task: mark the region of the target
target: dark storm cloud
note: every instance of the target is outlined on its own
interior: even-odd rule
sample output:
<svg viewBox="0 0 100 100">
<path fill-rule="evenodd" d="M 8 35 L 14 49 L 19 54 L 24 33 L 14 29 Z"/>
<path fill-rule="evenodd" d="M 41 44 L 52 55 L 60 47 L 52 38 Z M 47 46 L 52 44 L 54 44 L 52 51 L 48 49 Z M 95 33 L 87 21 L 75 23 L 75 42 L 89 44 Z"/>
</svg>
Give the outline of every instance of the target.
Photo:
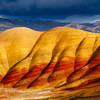
<svg viewBox="0 0 100 100">
<path fill-rule="evenodd" d="M 57 15 L 64 14 L 73 14 L 71 15 L 76 14 L 100 14 L 100 0 L 0 0 L 0 14 L 4 14 L 19 15 L 38 15 L 43 14 L 48 15 L 57 14 L 55 15 L 59 14 Z"/>
</svg>

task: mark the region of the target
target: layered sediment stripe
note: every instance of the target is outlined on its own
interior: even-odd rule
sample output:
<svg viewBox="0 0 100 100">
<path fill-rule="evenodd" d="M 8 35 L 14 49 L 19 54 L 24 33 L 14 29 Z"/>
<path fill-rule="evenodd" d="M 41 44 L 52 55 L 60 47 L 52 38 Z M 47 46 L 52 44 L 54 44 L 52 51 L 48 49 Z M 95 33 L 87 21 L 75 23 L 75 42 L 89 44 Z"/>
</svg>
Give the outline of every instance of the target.
<svg viewBox="0 0 100 100">
<path fill-rule="evenodd" d="M 100 54 L 97 54 L 90 62 L 89 64 L 83 67 L 77 71 L 75 72 L 69 77 L 68 82 L 72 82 L 79 79 L 80 78 L 84 75 L 92 68 L 100 64 Z"/>
<path fill-rule="evenodd" d="M 91 58 L 86 66 L 83 67 L 76 71 L 69 77 L 68 81 L 71 82 L 72 82 L 80 78 L 88 72 L 88 70 L 100 64 L 100 38 L 97 37 L 96 43 L 95 43 L 94 47 L 94 51 L 92 56 L 91 57 Z"/>
<path fill-rule="evenodd" d="M 68 83 L 70 83 L 81 78 L 89 69 L 89 67 L 87 66 L 85 67 L 83 67 L 77 71 L 73 72 L 72 75 L 70 75 L 68 79 Z"/>
<path fill-rule="evenodd" d="M 91 71 L 89 73 L 79 80 L 73 82 L 65 85 L 65 86 L 60 87 L 56 90 L 69 89 L 78 89 L 88 84 L 88 83 L 92 83 L 92 82 L 97 80 L 100 79 L 100 66 L 98 66 L 98 67 Z"/>
<path fill-rule="evenodd" d="M 65 40 L 66 39 L 68 43 L 70 41 L 76 43 L 77 45 L 77 42 L 76 41 L 79 41 L 83 39 L 86 35 L 87 34 L 83 32 L 83 31 L 77 35 L 76 34 L 77 30 L 76 32 L 73 32 L 73 37 L 71 37 L 72 33 L 71 35 L 70 32 L 71 28 L 55 28 L 49 31 L 45 32 L 38 42 L 35 48 L 36 49 L 37 49 L 34 56 L 33 57 L 31 65 L 31 68 L 29 69 L 35 70 L 37 69 L 38 71 L 38 66 L 36 65 L 45 63 L 48 64 L 49 64 L 52 57 L 52 53 L 56 45 L 61 39 L 61 38 Z M 24 85 L 24 89 L 26 87 L 39 77 L 42 71 L 48 66 L 43 66 L 43 68 L 42 66 L 43 70 L 41 70 L 40 74 L 39 73 L 37 77 L 33 77 L 33 79 L 29 77 L 27 77 L 29 73 L 30 76 L 30 74 L 34 76 L 33 71 L 30 70 L 28 74 L 20 81 L 17 83 L 15 87 L 19 87 Z M 64 44 L 67 45 L 74 47 L 70 44 L 70 43 L 68 44 Z M 25 87 L 24 83 L 28 83 L 27 84 Z M 74 39 L 75 39 L 77 40 L 75 41 L 71 41 Z M 75 36 L 78 36 L 77 39 L 76 38 Z"/>
<path fill-rule="evenodd" d="M 0 80 L 4 79 L 3 78 L 2 74 L 1 76 L 0 74 Z"/>
<path fill-rule="evenodd" d="M 35 80 L 39 77 L 41 73 L 47 66 L 50 62 L 52 57 L 52 53 L 56 45 L 59 41 L 61 37 L 63 34 L 64 33 L 59 34 L 59 31 L 57 31 L 54 29 L 50 30 L 52 31 L 48 31 L 43 34 L 37 44 L 35 48 L 33 49 L 36 51 L 33 56 L 31 63 L 29 72 L 23 77 L 23 79 L 16 84 L 15 87 L 22 88 L 26 88 Z M 36 49 L 38 50 L 35 50 Z"/>
<path fill-rule="evenodd" d="M 53 56 L 50 63 L 42 73 L 41 75 L 37 80 L 33 81 L 29 88 L 38 89 L 40 89 L 41 87 L 41 89 L 50 87 L 48 82 L 48 78 L 52 73 L 56 64 L 57 64 L 59 58 L 63 52 L 66 46 L 66 41 L 62 40 L 64 41 L 60 40 L 59 43 L 58 43 L 53 51 Z"/>
<path fill-rule="evenodd" d="M 83 87 L 80 88 L 84 88 L 88 89 L 92 87 L 100 86 L 100 79 L 95 79 L 92 81 L 88 82 L 88 84 Z"/>
<path fill-rule="evenodd" d="M 80 43 L 84 38 L 85 37 L 78 37 L 78 35 L 76 39 L 73 35 L 73 37 L 67 38 L 67 42 L 69 42 L 67 45 L 66 43 L 66 47 L 63 53 L 59 59 L 58 63 L 57 63 L 53 72 L 50 76 L 48 80 L 49 83 L 54 86 L 58 85 L 62 85 L 62 84 L 66 83 L 67 78 L 74 70 L 74 63 L 76 50 L 78 47 Z"/>
<path fill-rule="evenodd" d="M 50 87 L 50 85 L 48 81 L 48 77 L 52 74 L 55 68 L 54 68 L 58 61 L 60 57 L 60 55 L 61 57 L 66 47 L 66 43 L 70 42 L 67 40 L 69 40 L 69 36 L 72 35 L 67 33 L 67 32 L 62 34 L 64 35 L 62 37 L 55 47 L 54 51 L 53 49 L 53 54 L 51 55 L 53 55 L 51 60 L 49 64 L 46 68 L 42 73 L 39 78 L 32 82 L 32 85 L 31 83 L 30 88 L 37 89 L 41 89 L 39 88 L 43 89 L 41 88 L 46 88 Z M 84 36 L 80 36 L 78 40 L 80 41 L 78 42 L 82 41 L 85 36 L 84 34 Z"/>
<path fill-rule="evenodd" d="M 51 63 L 47 68 L 37 80 L 33 81 L 33 82 L 30 86 L 29 88 L 36 89 L 42 89 L 52 87 L 55 85 L 50 85 L 48 81 L 48 78 L 52 73 L 56 64 L 57 63 Z M 56 79 L 52 79 L 51 81 L 56 81 L 57 77 L 58 79 L 59 80 L 65 76 L 66 74 L 65 73 L 61 76 L 56 77 Z M 62 67 L 62 65 L 65 66 L 66 66 L 66 62 L 62 62 L 61 65 Z M 70 73 L 71 71 L 71 69 L 69 68 L 67 73 Z M 64 66 L 62 69 L 58 69 L 58 71 L 61 70 L 65 70 Z M 67 65 L 68 66 L 69 66 L 68 62 Z M 63 74 L 63 71 L 62 72 Z M 59 74 L 60 74 L 60 73 L 59 72 Z"/>
<path fill-rule="evenodd" d="M 0 34 L 0 73 L 1 77 L 0 81 L 5 77 L 7 76 L 8 72 L 10 72 L 11 68 L 26 57 L 27 57 L 30 52 L 31 52 L 32 48 L 34 45 L 37 39 L 40 35 L 43 32 L 34 31 L 34 30 L 22 27 L 18 28 L 13 28 L 5 31 Z M 14 69 L 14 71 L 18 73 L 18 72 L 18 70 L 20 74 L 21 74 L 19 70 L 15 69 L 17 70 Z M 9 81 L 13 79 L 10 79 L 11 78 L 8 78 Z M 10 75 L 11 77 L 12 78 L 12 74 L 11 76 L 11 73 Z M 22 70 L 25 68 L 20 69 Z M 11 72 L 13 74 L 15 73 Z M 17 76 L 17 75 L 18 74 L 14 75 Z"/>
<path fill-rule="evenodd" d="M 57 64 L 52 62 L 45 71 L 43 71 L 42 75 L 40 77 L 34 81 L 32 83 L 29 87 L 29 88 L 34 89 L 42 89 L 50 87 L 49 86 L 49 84 L 47 80 L 49 76 L 49 74 L 50 76 L 54 68 L 54 66 Z"/>
<path fill-rule="evenodd" d="M 17 69 L 13 69 L 15 70 L 11 71 L 9 75 L 7 75 L 7 77 L 3 79 L 3 82 L 2 80 L 0 84 L 4 87 L 12 87 L 14 83 L 15 84 L 18 80 L 19 82 L 19 78 L 20 79 L 27 73 L 27 69 L 23 69 L 19 70 Z"/>
<path fill-rule="evenodd" d="M 88 67 L 91 68 L 95 67 L 95 66 L 100 64 L 100 35 L 98 33 L 97 38 L 96 43 L 95 43 L 93 56 L 91 58 L 89 64 L 88 62 Z"/>
<path fill-rule="evenodd" d="M 77 70 L 84 66 L 85 65 L 86 65 L 91 56 L 93 52 L 93 48 L 95 44 L 96 39 L 96 35 L 94 34 L 92 34 L 92 35 L 88 33 L 88 35 L 81 44 L 78 49 L 76 54 L 75 63 L 75 70 Z"/>
<path fill-rule="evenodd" d="M 75 60 L 75 70 L 77 70 L 81 68 L 82 67 L 84 67 L 84 64 L 85 66 L 88 61 L 90 59 L 88 57 L 86 58 L 82 58 L 82 56 L 78 57 L 76 57 Z"/>
<path fill-rule="evenodd" d="M 7 74 L 0 84 L 4 85 L 6 87 L 11 87 L 15 85 L 20 79 L 21 81 L 21 79 L 29 70 L 30 64 L 32 59 L 33 53 L 34 55 L 33 50 L 31 50 L 29 53 L 29 55 L 21 61 L 14 66 L 12 66 L 14 67 L 8 70 L 10 70 L 8 74 L 7 72 Z M 34 35 L 33 46 L 32 44 L 33 47 L 31 48 L 34 49 L 34 45 L 35 46 L 37 41 L 38 41 L 39 38 L 42 33 L 41 31 L 40 33 L 38 32 L 34 33 L 35 32 L 33 31 L 32 35 L 33 33 L 36 35 Z"/>
<path fill-rule="evenodd" d="M 93 69 L 93 71 L 90 70 L 87 74 L 88 75 L 86 75 L 79 80 L 75 82 L 78 82 L 79 84 L 79 86 L 76 85 L 76 90 L 78 86 L 78 88 L 79 88 L 83 86 L 89 84 L 87 83 L 92 83 L 92 82 L 97 80 L 100 79 L 100 66 L 96 67 L 98 68 Z M 83 82 L 81 84 L 80 80 L 81 81 Z M 73 83 L 75 84 L 74 81 Z M 75 88 L 75 87 L 74 86 L 74 88 Z"/>
<path fill-rule="evenodd" d="M 27 58 L 19 63 L 12 69 L 10 71 L 7 75 L 0 83 L 1 84 L 3 85 L 1 86 L 8 87 L 12 87 L 20 80 L 21 80 L 22 77 L 29 71 L 29 67 L 31 60 L 31 58 L 27 57 L 29 58 Z"/>
<path fill-rule="evenodd" d="M 73 69 L 74 62 L 74 58 L 69 57 L 65 57 L 67 58 L 67 60 L 58 62 L 55 69 L 54 70 L 54 71 L 48 79 L 48 83 L 49 82 L 51 86 L 58 86 L 63 84 L 67 82 L 67 77 L 73 72 L 74 68 Z"/>
<path fill-rule="evenodd" d="M 47 64 L 39 64 L 41 65 L 33 66 L 32 70 L 31 68 L 29 72 L 28 73 L 28 75 L 27 73 L 23 80 L 20 81 L 13 87 L 18 88 L 27 88 L 31 82 L 37 78 L 38 76 L 39 78 L 39 76 L 43 70 L 45 66 L 46 68 Z"/>
</svg>

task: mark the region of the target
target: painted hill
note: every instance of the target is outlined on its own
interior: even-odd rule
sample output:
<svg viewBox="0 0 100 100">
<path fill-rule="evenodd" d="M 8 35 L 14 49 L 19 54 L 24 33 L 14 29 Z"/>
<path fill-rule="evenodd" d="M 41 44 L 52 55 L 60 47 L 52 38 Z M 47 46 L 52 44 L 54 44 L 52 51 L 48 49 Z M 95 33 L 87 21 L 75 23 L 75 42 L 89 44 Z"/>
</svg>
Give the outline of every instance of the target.
<svg viewBox="0 0 100 100">
<path fill-rule="evenodd" d="M 25 97 L 29 99 L 31 97 L 35 98 L 35 99 L 39 97 L 40 91 L 42 91 L 40 97 L 44 95 L 44 98 L 55 96 L 55 97 L 64 96 L 68 96 L 65 98 L 72 98 L 78 96 L 95 96 L 99 95 L 100 87 L 100 38 L 100 34 L 93 33 L 77 29 L 65 27 L 57 27 L 47 31 L 43 32 L 35 31 L 31 29 L 23 27 L 18 27 L 20 28 L 16 28 L 10 29 L 5 31 L 0 34 L 0 65 L 1 63 L 0 70 L 0 87 L 4 89 L 10 88 L 16 91 L 21 95 L 19 95 L 14 96 L 9 94 L 15 94 L 10 91 L 7 95 L 7 91 L 4 91 L 3 97 L 15 98 L 20 98 L 20 96 Z M 26 94 L 31 92 L 31 96 L 29 95 L 25 95 L 25 91 L 26 89 Z M 19 92 L 24 89 L 24 94 Z M 2 92 L 0 95 L 1 95 L 2 98 Z"/>
</svg>

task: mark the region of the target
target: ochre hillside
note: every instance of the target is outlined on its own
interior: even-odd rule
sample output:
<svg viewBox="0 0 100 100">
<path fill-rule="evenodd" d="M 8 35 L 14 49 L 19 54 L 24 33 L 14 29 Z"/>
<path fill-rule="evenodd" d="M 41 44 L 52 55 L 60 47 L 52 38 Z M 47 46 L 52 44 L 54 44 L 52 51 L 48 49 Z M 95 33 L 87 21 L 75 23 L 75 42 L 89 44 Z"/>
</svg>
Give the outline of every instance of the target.
<svg viewBox="0 0 100 100">
<path fill-rule="evenodd" d="M 86 88 L 86 86 L 94 85 L 100 87 L 99 78 L 100 80 L 100 34 L 92 33 L 72 28 L 62 27 L 58 27 L 44 32 L 40 32 L 29 29 L 28 28 L 20 27 L 21 28 L 16 28 L 10 29 L 5 31 L 0 34 L 0 84 L 1 88 L 12 88 L 23 89 L 42 90 L 48 88 L 55 88 L 54 91 L 61 91 L 63 90 L 68 91 L 72 90 L 74 91 L 82 88 Z"/>
</svg>

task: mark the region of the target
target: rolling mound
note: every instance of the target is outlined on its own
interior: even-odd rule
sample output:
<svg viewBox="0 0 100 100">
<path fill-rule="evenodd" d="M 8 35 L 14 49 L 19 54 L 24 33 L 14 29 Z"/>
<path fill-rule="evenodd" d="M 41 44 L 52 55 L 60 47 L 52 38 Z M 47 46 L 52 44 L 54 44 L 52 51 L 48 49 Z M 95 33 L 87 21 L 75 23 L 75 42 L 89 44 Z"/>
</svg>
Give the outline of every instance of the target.
<svg viewBox="0 0 100 100">
<path fill-rule="evenodd" d="M 5 95 L 5 97 L 9 99 L 10 97 L 13 98 L 11 95 L 7 96 L 7 90 L 6 92 L 3 90 L 8 89 L 19 90 L 19 91 L 23 90 L 24 92 L 26 91 L 30 91 L 31 95 L 35 94 L 31 91 L 38 91 L 38 93 L 37 93 L 40 97 L 42 96 L 38 94 L 39 93 L 42 93 L 44 98 L 50 97 L 54 100 L 61 98 L 63 96 L 67 98 L 68 99 L 74 98 L 78 96 L 83 97 L 100 95 L 100 35 L 96 33 L 93 33 L 84 31 L 77 29 L 65 27 L 57 27 L 53 29 L 43 32 L 35 31 L 28 28 L 22 27 L 18 27 L 20 28 L 16 28 L 10 29 L 5 31 L 0 34 L 0 86 Z M 25 92 L 26 96 L 31 97 Z M 44 90 L 49 92 L 44 93 Z M 3 98 L 2 96 L 1 94 L 1 98 Z M 60 99 L 64 100 L 64 98 Z M 33 98 L 36 97 L 35 95 Z M 20 99 L 20 94 L 19 97 Z"/>
</svg>

